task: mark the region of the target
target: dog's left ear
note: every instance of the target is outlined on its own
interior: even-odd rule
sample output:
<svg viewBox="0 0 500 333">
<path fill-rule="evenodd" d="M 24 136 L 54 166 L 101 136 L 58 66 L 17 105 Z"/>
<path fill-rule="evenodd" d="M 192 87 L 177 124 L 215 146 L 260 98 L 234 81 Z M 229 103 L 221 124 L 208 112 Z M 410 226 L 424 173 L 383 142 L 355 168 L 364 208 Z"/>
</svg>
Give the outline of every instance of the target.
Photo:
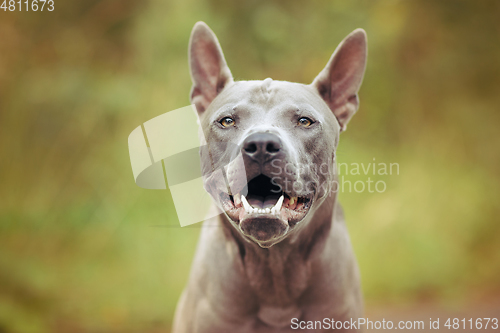
<svg viewBox="0 0 500 333">
<path fill-rule="evenodd" d="M 193 84 L 190 97 L 191 103 L 195 104 L 199 113 L 201 113 L 206 110 L 212 101 L 226 85 L 234 81 L 232 75 L 227 65 L 219 43 L 213 31 L 202 21 L 196 23 L 192 30 L 189 47 L 189 62 L 191 75 Z"/>
<path fill-rule="evenodd" d="M 359 105 L 358 91 L 362 82 L 366 65 L 367 53 L 367 37 L 364 29 L 356 29 L 345 38 L 339 45 L 333 54 L 326 66 L 314 80 L 311 85 L 314 86 L 330 108 L 339 122 L 342 131 L 345 131 L 347 123 L 357 110 Z"/>
</svg>

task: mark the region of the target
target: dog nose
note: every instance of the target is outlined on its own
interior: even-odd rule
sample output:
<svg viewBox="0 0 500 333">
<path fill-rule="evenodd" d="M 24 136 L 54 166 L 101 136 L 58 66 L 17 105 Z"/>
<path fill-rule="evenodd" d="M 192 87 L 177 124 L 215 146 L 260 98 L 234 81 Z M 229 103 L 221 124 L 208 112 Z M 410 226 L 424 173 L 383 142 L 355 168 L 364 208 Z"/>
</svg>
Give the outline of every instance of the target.
<svg viewBox="0 0 500 333">
<path fill-rule="evenodd" d="M 270 133 L 254 133 L 249 136 L 244 140 L 242 149 L 244 154 L 259 162 L 264 162 L 269 159 L 277 155 L 280 151 L 282 147 L 279 137 L 274 134 Z"/>
</svg>

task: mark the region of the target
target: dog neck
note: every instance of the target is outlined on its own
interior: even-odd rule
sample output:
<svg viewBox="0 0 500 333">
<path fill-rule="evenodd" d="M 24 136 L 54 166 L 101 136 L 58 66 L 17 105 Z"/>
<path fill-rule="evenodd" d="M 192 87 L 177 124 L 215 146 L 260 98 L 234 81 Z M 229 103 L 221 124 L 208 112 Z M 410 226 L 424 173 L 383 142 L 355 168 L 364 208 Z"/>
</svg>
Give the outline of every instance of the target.
<svg viewBox="0 0 500 333">
<path fill-rule="evenodd" d="M 312 282 L 311 276 L 312 266 L 321 253 L 329 235 L 336 208 L 336 193 L 331 193 L 313 213 L 309 221 L 302 221 L 304 227 L 297 225 L 297 229 L 282 241 L 268 248 L 263 248 L 241 235 L 224 216 L 223 221 L 227 241 L 236 243 L 239 249 L 242 265 L 248 282 L 254 291 L 258 302 L 262 305 L 285 308 L 295 305 L 298 299 L 304 291 Z"/>
</svg>

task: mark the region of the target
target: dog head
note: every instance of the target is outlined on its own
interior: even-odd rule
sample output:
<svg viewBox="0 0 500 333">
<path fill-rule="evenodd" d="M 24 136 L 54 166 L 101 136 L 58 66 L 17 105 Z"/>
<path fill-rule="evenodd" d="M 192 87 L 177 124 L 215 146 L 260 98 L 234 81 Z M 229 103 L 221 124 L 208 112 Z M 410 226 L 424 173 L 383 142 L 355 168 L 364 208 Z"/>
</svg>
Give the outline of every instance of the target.
<svg viewBox="0 0 500 333">
<path fill-rule="evenodd" d="M 235 228 L 246 238 L 264 247 L 269 247 L 284 239 L 300 224 L 306 224 L 309 218 L 333 188 L 335 173 L 335 154 L 340 132 L 345 130 L 348 122 L 358 108 L 359 102 L 357 93 L 361 84 L 366 64 L 367 50 L 366 33 L 360 29 L 355 30 L 341 42 L 325 67 L 310 85 L 267 79 L 260 81 L 234 81 L 215 35 L 205 23 L 199 21 L 193 28 L 189 49 L 189 61 L 192 80 L 191 100 L 198 110 L 201 125 L 207 143 L 201 151 L 203 174 L 209 174 L 215 170 L 222 170 L 224 181 L 206 177 L 205 188 L 220 205 Z"/>
</svg>

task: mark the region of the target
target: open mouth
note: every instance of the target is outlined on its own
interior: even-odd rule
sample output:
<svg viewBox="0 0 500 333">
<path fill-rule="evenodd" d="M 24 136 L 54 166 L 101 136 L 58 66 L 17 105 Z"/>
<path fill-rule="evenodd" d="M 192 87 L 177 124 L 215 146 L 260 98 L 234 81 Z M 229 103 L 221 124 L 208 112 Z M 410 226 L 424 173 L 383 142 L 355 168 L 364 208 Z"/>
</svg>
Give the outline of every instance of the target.
<svg viewBox="0 0 500 333">
<path fill-rule="evenodd" d="M 291 226 L 303 219 L 309 210 L 312 199 L 310 196 L 294 196 L 283 191 L 281 187 L 273 183 L 269 177 L 261 174 L 250 181 L 247 185 L 248 192 L 246 196 L 240 193 L 233 194 L 221 193 L 220 198 L 224 209 L 229 217 L 236 222 L 240 222 L 249 218 L 256 218 L 278 219 L 286 223 Z"/>
</svg>

